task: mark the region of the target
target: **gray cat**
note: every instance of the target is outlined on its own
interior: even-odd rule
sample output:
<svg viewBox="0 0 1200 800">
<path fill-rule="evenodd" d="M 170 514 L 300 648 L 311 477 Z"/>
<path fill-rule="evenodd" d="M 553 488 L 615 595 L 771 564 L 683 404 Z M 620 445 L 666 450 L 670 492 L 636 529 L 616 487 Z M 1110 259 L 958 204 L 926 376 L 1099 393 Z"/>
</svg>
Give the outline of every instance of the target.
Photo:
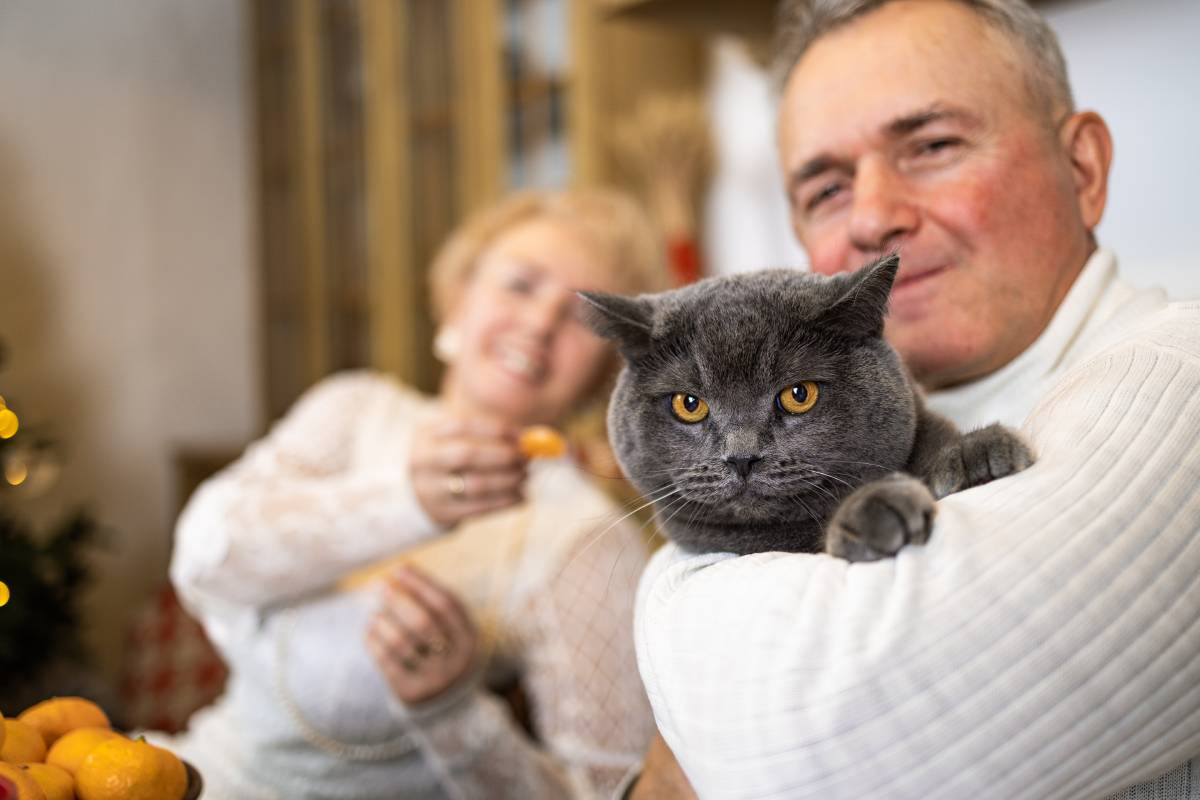
<svg viewBox="0 0 1200 800">
<path fill-rule="evenodd" d="M 900 260 L 893 255 L 852 273 L 828 277 L 792 270 L 773 270 L 705 280 L 681 289 L 633 298 L 586 292 L 589 324 L 602 336 L 615 340 L 625 361 L 609 409 L 609 433 L 620 464 L 635 486 L 654 503 L 658 523 L 679 546 L 695 552 L 826 552 L 855 562 L 893 556 L 903 545 L 927 541 L 937 498 L 1017 472 L 1032 464 L 1032 453 L 1015 433 L 997 424 L 963 435 L 949 421 L 925 408 L 920 391 L 882 335 L 887 302 Z"/>
</svg>

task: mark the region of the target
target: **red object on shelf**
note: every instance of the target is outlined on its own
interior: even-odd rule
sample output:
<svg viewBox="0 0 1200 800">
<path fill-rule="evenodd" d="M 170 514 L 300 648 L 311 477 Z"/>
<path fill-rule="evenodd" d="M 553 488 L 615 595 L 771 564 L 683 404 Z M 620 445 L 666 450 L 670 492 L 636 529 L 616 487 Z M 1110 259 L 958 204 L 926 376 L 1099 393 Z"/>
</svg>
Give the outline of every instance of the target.
<svg viewBox="0 0 1200 800">
<path fill-rule="evenodd" d="M 668 244 L 668 254 L 671 270 L 677 285 L 684 285 L 699 280 L 701 273 L 701 262 L 698 248 L 695 241 L 690 238 L 677 237 L 670 240 Z"/>
</svg>

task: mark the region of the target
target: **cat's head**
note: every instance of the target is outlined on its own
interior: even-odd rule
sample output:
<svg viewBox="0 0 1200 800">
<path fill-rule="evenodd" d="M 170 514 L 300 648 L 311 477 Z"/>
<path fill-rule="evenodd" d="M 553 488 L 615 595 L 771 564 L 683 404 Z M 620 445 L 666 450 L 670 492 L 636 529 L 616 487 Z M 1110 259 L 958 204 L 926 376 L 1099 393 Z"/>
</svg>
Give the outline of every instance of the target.
<svg viewBox="0 0 1200 800">
<path fill-rule="evenodd" d="M 625 361 L 608 413 L 612 444 L 625 473 L 646 497 L 656 501 L 656 515 L 668 536 L 693 551 L 816 551 L 822 549 L 821 530 L 842 496 L 866 480 L 906 465 L 917 427 L 914 394 L 897 354 L 881 338 L 887 302 L 899 262 L 894 255 L 850 274 L 826 277 L 794 270 L 774 270 L 708 279 L 681 289 L 635 298 L 584 292 L 590 325 L 602 336 L 615 340 Z"/>
</svg>

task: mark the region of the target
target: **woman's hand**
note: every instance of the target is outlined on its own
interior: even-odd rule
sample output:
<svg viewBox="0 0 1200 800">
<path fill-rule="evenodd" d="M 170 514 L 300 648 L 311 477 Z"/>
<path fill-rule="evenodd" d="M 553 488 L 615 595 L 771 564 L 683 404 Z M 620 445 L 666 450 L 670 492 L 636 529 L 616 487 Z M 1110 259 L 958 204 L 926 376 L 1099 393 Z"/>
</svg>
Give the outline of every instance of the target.
<svg viewBox="0 0 1200 800">
<path fill-rule="evenodd" d="M 429 517 L 439 524 L 449 527 L 471 516 L 508 507 L 522 500 L 522 488 L 526 475 L 526 460 L 518 448 L 516 428 L 485 419 L 467 420 L 447 417 L 418 429 L 414 439 L 410 463 L 410 471 L 416 496 Z"/>
<path fill-rule="evenodd" d="M 387 580 L 383 607 L 370 622 L 367 634 L 368 649 L 397 698 L 407 704 L 414 704 L 437 697 L 451 687 L 470 670 L 476 650 L 477 634 L 469 616 L 455 595 L 425 575 L 410 567 L 401 566 L 392 572 Z"/>
</svg>

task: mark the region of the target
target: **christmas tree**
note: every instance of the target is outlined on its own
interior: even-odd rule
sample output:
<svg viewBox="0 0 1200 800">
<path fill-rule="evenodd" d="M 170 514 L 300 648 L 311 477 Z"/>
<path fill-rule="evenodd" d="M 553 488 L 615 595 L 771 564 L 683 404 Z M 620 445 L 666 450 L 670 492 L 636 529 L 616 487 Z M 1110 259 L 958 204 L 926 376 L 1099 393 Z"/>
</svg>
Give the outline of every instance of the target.
<svg viewBox="0 0 1200 800">
<path fill-rule="evenodd" d="M 38 530 L 20 511 L 25 501 L 51 487 L 58 474 L 58 446 L 54 439 L 22 418 L 29 415 L 14 397 L 2 395 L 3 383 L 0 379 L 0 674 L 5 677 L 0 689 L 0 711 L 13 714 L 28 705 L 29 698 L 45 694 L 48 672 L 65 663 L 80 663 L 83 658 L 80 636 L 79 595 L 90 574 L 85 559 L 87 546 L 96 539 L 97 528 L 92 518 L 78 510 L 50 530 Z M 0 341 L 0 370 L 4 367 L 5 350 Z"/>
</svg>

